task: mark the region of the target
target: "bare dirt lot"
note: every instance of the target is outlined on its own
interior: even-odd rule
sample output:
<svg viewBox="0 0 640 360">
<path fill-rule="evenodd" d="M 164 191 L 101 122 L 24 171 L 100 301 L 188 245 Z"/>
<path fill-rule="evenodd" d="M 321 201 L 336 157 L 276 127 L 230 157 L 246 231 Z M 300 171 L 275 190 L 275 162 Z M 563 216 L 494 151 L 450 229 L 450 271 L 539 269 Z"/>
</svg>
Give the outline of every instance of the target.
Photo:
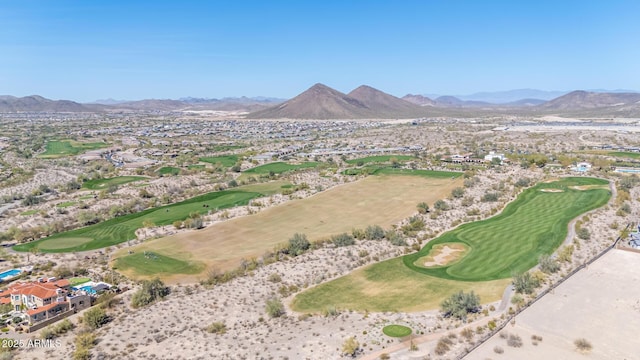
<svg viewBox="0 0 640 360">
<path fill-rule="evenodd" d="M 502 332 L 521 336 L 523 344 L 520 348 L 507 346 L 507 341 L 497 334 L 466 357 L 466 359 L 480 359 L 497 358 L 526 360 L 531 359 L 638 359 L 638 346 L 636 334 L 640 333 L 640 274 L 637 270 L 640 266 L 640 254 L 619 250 L 612 250 L 600 259 L 565 282 L 549 294 L 516 317 L 516 326 L 508 325 Z M 582 337 L 592 345 L 592 350 L 586 353 L 577 351 L 574 342 Z M 532 339 L 534 335 L 541 336 L 543 340 L 534 345 Z M 498 348 L 504 350 L 503 354 L 495 353 Z"/>
<path fill-rule="evenodd" d="M 237 267 L 240 260 L 258 256 L 280 244 L 285 242 L 296 232 L 306 234 L 311 241 L 375 224 L 386 227 L 396 223 L 416 212 L 416 204 L 422 201 L 432 204 L 437 200 L 446 197 L 454 187 L 462 186 L 462 179 L 448 179 L 427 178 L 416 176 L 371 176 L 359 181 L 339 186 L 320 194 L 264 210 L 257 214 L 234 219 L 213 225 L 202 230 L 186 232 L 147 242 L 133 249 L 137 252 L 149 251 L 185 260 L 201 262 L 210 267 L 225 270 Z M 176 282 L 189 282 L 198 280 L 202 275 L 178 275 L 164 276 L 165 281 Z M 136 277 L 136 273 L 126 273 L 127 276 Z M 120 255 L 127 255 L 124 249 Z"/>
</svg>

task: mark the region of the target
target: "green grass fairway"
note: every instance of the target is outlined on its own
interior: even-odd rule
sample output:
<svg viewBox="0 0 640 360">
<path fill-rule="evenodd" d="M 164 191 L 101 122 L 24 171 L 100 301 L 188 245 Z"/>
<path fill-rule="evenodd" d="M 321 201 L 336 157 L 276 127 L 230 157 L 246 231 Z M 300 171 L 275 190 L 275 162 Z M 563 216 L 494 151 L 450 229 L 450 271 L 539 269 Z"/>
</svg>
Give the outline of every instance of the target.
<svg viewBox="0 0 640 360">
<path fill-rule="evenodd" d="M 91 190 L 99 190 L 106 189 L 112 185 L 120 185 L 128 183 L 147 179 L 146 177 L 136 176 L 119 176 L 119 177 L 99 179 L 89 180 L 83 183 L 83 188 Z"/>
<path fill-rule="evenodd" d="M 304 291 L 296 296 L 290 305 L 293 310 L 304 313 L 321 313 L 324 309 L 334 306 L 339 309 L 346 309 L 358 311 L 387 312 L 410 312 L 437 309 L 444 298 L 462 290 L 466 292 L 472 290 L 481 297 L 481 301 L 485 303 L 499 300 L 506 286 L 510 283 L 510 279 L 505 279 L 487 282 L 471 282 L 453 281 L 430 276 L 419 273 L 410 269 L 403 264 L 402 258 L 395 258 L 365 267 L 354 271 L 348 275 L 335 279 Z"/>
<path fill-rule="evenodd" d="M 399 325 L 387 325 L 389 326 L 385 326 L 382 330 L 385 335 L 392 337 L 402 337 L 409 336 L 412 332 L 411 328 L 405 326 Z"/>
<path fill-rule="evenodd" d="M 65 208 L 73 206 L 77 204 L 77 202 L 75 201 L 66 201 L 68 202 L 63 202 L 56 205 L 56 207 L 61 208 Z"/>
<path fill-rule="evenodd" d="M 102 142 L 97 142 L 85 143 L 72 140 L 61 140 L 59 141 L 48 141 L 46 145 L 46 151 L 38 156 L 38 157 L 46 159 L 60 158 L 65 156 L 76 155 L 85 151 L 107 147 L 110 145 Z"/>
<path fill-rule="evenodd" d="M 205 167 L 205 165 L 193 164 L 195 165 L 189 165 L 188 168 L 190 170 L 203 170 Z"/>
<path fill-rule="evenodd" d="M 114 269 L 127 271 L 133 269 L 135 272 L 143 277 L 148 277 L 157 276 L 163 274 L 195 274 L 201 272 L 204 268 L 204 264 L 196 262 L 185 261 L 153 252 L 136 252 L 136 253 L 116 259 L 113 265 Z"/>
<path fill-rule="evenodd" d="M 227 208 L 239 205 L 246 205 L 251 199 L 279 192 L 283 182 L 271 182 L 273 183 L 258 184 L 224 191 L 214 192 L 202 195 L 177 203 L 156 208 L 148 209 L 141 212 L 111 219 L 101 223 L 74 230 L 53 235 L 47 238 L 15 246 L 13 249 L 17 251 L 27 251 L 34 247 L 38 247 L 42 252 L 68 252 L 92 250 L 114 245 L 135 238 L 135 230 L 142 227 L 144 221 L 149 220 L 156 225 L 168 225 L 177 220 L 184 220 L 192 212 L 206 213 L 210 210 Z M 253 191 L 260 188 L 261 192 Z"/>
<path fill-rule="evenodd" d="M 92 241 L 94 239 L 90 237 L 77 237 L 70 236 L 66 237 L 61 237 L 54 241 L 43 241 L 36 247 L 43 252 L 56 252 L 56 250 L 70 248 L 79 247 Z"/>
<path fill-rule="evenodd" d="M 607 185 L 605 180 L 589 178 L 566 178 L 549 183 L 541 183 L 525 191 L 514 201 L 507 206 L 502 213 L 489 219 L 463 225 L 431 241 L 418 253 L 408 255 L 403 258 L 405 265 L 414 270 L 425 274 L 446 279 L 469 281 L 485 281 L 511 277 L 514 272 L 523 272 L 535 266 L 540 255 L 553 253 L 566 237 L 568 222 L 583 213 L 606 204 L 610 197 L 609 189 L 590 187 L 579 190 L 574 186 Z M 461 260 L 452 265 L 438 268 L 427 268 L 416 266 L 415 261 L 428 254 L 434 246 L 442 243 L 462 243 L 471 249 Z M 542 189 L 557 189 L 563 192 L 543 192 Z"/>
<path fill-rule="evenodd" d="M 258 257 L 284 243 L 295 233 L 304 233 L 310 241 L 320 240 L 333 235 L 374 224 L 387 228 L 415 213 L 417 201 L 432 203 L 447 196 L 453 188 L 462 186 L 462 179 L 438 179 L 415 176 L 369 176 L 367 178 L 341 185 L 307 198 L 288 202 L 260 211 L 254 215 L 241 217 L 218 223 L 201 230 L 182 232 L 169 236 L 144 242 L 132 248 L 121 249 L 113 253 L 114 258 L 129 255 L 126 250 L 133 249 L 137 252 L 148 251 L 180 259 L 205 263 L 207 267 L 224 271 L 237 268 L 242 258 L 247 259 Z M 205 277 L 204 273 L 197 276 L 171 276 L 162 278 L 165 282 L 182 283 L 195 282 Z M 244 189 L 261 192 L 262 183 L 243 187 Z M 126 271 L 126 276 L 136 279 L 139 275 L 134 271 Z M 279 190 L 288 185 L 282 182 L 277 185 Z M 187 257 L 181 256 L 187 252 Z"/>
<path fill-rule="evenodd" d="M 35 209 L 31 209 L 33 210 L 28 210 L 21 213 L 19 214 L 22 216 L 26 216 L 33 215 L 39 212 L 39 210 Z"/>
<path fill-rule="evenodd" d="M 179 175 L 181 171 L 179 168 L 173 167 L 160 167 L 162 168 L 158 169 L 158 173 L 165 176 L 168 175 Z"/>
<path fill-rule="evenodd" d="M 374 175 L 401 175 L 420 176 L 430 178 L 457 178 L 463 175 L 463 172 L 447 171 L 438 171 L 415 169 L 417 170 L 409 169 L 393 168 L 389 167 L 372 165 L 368 165 L 361 168 L 353 169 L 348 169 L 344 171 L 344 175 L 359 175 L 363 174 Z"/>
<path fill-rule="evenodd" d="M 89 281 L 91 281 L 91 279 L 87 277 L 74 277 L 69 279 L 70 284 L 72 287 L 77 285 L 85 283 Z"/>
<path fill-rule="evenodd" d="M 218 163 L 226 167 L 230 167 L 236 164 L 238 160 L 238 156 L 236 155 L 224 155 L 224 156 L 202 157 L 198 159 L 202 162 L 204 162 L 214 164 L 218 164 Z"/>
<path fill-rule="evenodd" d="M 640 153 L 632 152 L 608 152 L 607 155 L 616 157 L 629 158 L 636 159 L 640 158 Z"/>
<path fill-rule="evenodd" d="M 379 163 L 390 162 L 392 157 L 401 162 L 411 160 L 416 158 L 408 155 L 379 155 L 377 156 L 371 156 L 349 160 L 346 161 L 346 163 L 351 164 L 356 164 L 360 162 L 365 164 L 370 163 Z"/>
<path fill-rule="evenodd" d="M 291 305 L 294 310 L 302 312 L 320 312 L 329 306 L 362 311 L 417 311 L 437 308 L 443 299 L 458 291 L 475 291 L 484 303 L 499 300 L 513 273 L 526 271 L 535 265 L 540 254 L 552 254 L 566 237 L 568 222 L 583 213 L 606 204 L 611 195 L 609 190 L 597 187 L 608 184 L 605 180 L 579 177 L 539 184 L 526 190 L 498 215 L 486 220 L 465 224 L 431 241 L 419 252 L 374 264 L 345 276 L 314 287 L 297 295 Z M 436 245 L 446 244 L 450 246 L 459 242 L 469 248 L 463 257 L 445 266 L 425 268 L 413 264 L 421 258 L 427 259 Z M 558 189 L 562 192 L 543 192 L 542 189 Z"/>
<path fill-rule="evenodd" d="M 282 162 L 276 162 L 254 167 L 243 172 L 246 174 L 258 175 L 261 174 L 268 174 L 271 172 L 278 174 L 289 171 L 308 168 L 315 168 L 320 164 L 316 162 L 306 162 L 299 164 L 290 164 Z"/>
</svg>

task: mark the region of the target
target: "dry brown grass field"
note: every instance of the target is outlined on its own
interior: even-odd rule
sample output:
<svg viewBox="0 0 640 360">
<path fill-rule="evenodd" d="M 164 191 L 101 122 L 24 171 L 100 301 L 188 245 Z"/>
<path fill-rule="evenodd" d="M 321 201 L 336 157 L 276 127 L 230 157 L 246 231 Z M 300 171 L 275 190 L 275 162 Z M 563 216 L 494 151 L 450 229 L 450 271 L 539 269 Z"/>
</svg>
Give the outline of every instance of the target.
<svg viewBox="0 0 640 360">
<path fill-rule="evenodd" d="M 256 214 L 234 219 L 213 225 L 201 230 L 191 231 L 149 241 L 132 249 L 136 252 L 148 251 L 182 260 L 202 263 L 209 269 L 227 270 L 237 267 L 241 259 L 256 257 L 286 241 L 296 232 L 306 234 L 310 241 L 318 240 L 332 235 L 376 224 L 387 228 L 416 212 L 416 204 L 422 201 L 432 204 L 437 200 L 448 196 L 453 188 L 461 186 L 463 178 L 453 179 L 428 178 L 417 176 L 371 176 L 362 180 L 342 185 L 304 199 L 291 201 L 281 205 L 264 210 Z M 167 274 L 158 274 L 163 280 L 171 282 L 191 282 L 203 278 L 203 274 Z M 143 278 L 133 268 L 119 270 L 126 275 L 135 278 Z M 122 249 L 115 257 L 126 256 L 129 249 Z"/>
</svg>

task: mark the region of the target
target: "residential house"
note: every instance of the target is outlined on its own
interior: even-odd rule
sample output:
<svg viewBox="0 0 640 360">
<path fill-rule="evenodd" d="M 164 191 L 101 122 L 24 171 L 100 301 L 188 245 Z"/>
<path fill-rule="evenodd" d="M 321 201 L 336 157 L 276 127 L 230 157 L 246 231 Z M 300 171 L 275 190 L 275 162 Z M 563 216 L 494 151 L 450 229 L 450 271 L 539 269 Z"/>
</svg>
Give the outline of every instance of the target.
<svg viewBox="0 0 640 360">
<path fill-rule="evenodd" d="M 48 319 L 70 310 L 77 311 L 90 307 L 91 303 L 89 295 L 84 292 L 79 292 L 71 293 L 69 280 L 63 279 L 57 280 L 51 277 L 50 281 L 24 282 L 26 283 L 19 282 L 10 286 L 7 290 L 0 292 L 0 298 L 5 298 L 9 297 L 15 311 L 27 315 L 29 323 L 32 324 Z M 1 303 L 8 303 L 5 299 Z"/>
</svg>

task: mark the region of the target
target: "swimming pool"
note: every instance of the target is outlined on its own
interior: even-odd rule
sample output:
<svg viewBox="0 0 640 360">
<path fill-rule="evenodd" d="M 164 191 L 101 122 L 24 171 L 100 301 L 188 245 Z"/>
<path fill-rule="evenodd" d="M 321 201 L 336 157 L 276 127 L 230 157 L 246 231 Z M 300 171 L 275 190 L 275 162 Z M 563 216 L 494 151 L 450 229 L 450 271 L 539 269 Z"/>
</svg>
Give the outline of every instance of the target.
<svg viewBox="0 0 640 360">
<path fill-rule="evenodd" d="M 639 173 L 640 175 L 640 169 L 636 168 L 618 168 L 614 170 L 614 172 L 627 173 Z"/>
<path fill-rule="evenodd" d="M 0 279 L 3 280 L 14 277 L 20 274 L 21 272 L 21 270 L 17 269 L 12 269 L 10 270 L 5 271 L 1 273 L 0 274 Z"/>
</svg>

